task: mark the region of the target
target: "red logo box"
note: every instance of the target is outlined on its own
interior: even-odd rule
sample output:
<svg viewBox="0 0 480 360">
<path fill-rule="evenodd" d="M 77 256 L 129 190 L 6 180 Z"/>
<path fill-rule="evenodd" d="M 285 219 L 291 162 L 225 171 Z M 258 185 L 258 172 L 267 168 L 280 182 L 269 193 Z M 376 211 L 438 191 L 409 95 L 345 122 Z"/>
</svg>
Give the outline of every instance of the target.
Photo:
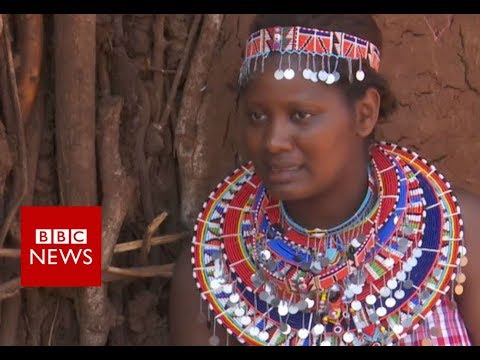
<svg viewBox="0 0 480 360">
<path fill-rule="evenodd" d="M 101 206 L 23 206 L 21 212 L 21 287 L 74 287 L 101 286 Z"/>
</svg>

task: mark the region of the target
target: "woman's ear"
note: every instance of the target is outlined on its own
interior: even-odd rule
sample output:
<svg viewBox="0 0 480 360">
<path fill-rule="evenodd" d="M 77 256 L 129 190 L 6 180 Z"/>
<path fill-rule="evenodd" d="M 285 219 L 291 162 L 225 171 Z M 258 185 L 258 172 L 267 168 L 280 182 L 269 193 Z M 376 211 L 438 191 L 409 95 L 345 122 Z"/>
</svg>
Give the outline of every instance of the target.
<svg viewBox="0 0 480 360">
<path fill-rule="evenodd" d="M 364 96 L 356 102 L 355 106 L 356 120 L 356 132 L 360 137 L 365 138 L 369 136 L 373 131 L 378 121 L 380 104 L 381 98 L 379 93 L 377 89 L 370 87 L 366 91 Z"/>
</svg>

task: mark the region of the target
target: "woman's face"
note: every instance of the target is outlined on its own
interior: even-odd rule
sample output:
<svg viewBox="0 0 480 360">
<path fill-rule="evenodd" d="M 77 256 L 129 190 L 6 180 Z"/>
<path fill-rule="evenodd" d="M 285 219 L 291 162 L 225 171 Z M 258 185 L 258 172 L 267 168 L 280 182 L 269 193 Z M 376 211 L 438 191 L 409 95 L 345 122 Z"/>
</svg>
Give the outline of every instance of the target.
<svg viewBox="0 0 480 360">
<path fill-rule="evenodd" d="M 340 89 L 319 82 L 315 83 L 304 79 L 298 70 L 292 80 L 276 80 L 273 75 L 278 66 L 275 61 L 267 61 L 263 73 L 258 72 L 255 78 L 250 81 L 242 95 L 246 111 L 242 123 L 242 134 L 248 156 L 255 166 L 257 174 L 261 177 L 271 195 L 280 200 L 300 200 L 317 196 L 328 191 L 341 179 L 350 174 L 347 169 L 352 162 L 362 158 L 364 139 L 356 134 L 354 123 L 354 110 L 348 104 Z"/>
</svg>

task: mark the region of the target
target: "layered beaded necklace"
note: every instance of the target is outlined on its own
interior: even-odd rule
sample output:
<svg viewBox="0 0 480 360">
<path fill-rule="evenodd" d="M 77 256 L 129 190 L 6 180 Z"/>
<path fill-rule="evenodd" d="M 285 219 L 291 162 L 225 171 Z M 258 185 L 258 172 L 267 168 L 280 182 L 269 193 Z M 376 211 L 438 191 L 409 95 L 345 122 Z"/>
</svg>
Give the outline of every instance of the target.
<svg viewBox="0 0 480 360">
<path fill-rule="evenodd" d="M 270 197 L 262 182 L 255 174 L 252 163 L 240 168 L 218 185 L 205 204 L 198 218 L 192 245 L 193 274 L 202 297 L 209 304 L 209 313 L 214 316 L 213 334 L 210 340 L 211 344 L 219 344 L 215 331 L 218 322 L 241 342 L 254 345 L 393 345 L 416 329 L 445 295 L 462 294 L 465 275 L 460 271 L 466 261 L 460 209 L 448 183 L 436 170 L 417 154 L 395 145 L 381 143 L 372 147 L 370 152 L 369 183 L 364 201 L 355 214 L 342 224 L 330 229 L 306 229 L 295 223 L 287 214 L 284 204 Z"/>
</svg>

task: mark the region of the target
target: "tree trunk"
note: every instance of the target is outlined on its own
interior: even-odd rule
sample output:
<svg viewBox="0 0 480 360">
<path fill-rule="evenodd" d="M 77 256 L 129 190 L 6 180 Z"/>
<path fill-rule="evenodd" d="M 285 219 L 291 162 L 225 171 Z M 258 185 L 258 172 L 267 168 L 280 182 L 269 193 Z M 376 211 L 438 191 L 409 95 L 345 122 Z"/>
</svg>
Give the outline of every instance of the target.
<svg viewBox="0 0 480 360">
<path fill-rule="evenodd" d="M 198 131 L 205 131 L 200 125 L 205 121 L 205 113 L 198 114 L 203 105 L 205 100 L 204 94 L 206 83 L 224 16 L 220 14 L 207 14 L 204 18 L 200 36 L 197 42 L 195 52 L 193 56 L 183 93 L 182 102 L 176 128 L 176 147 L 180 174 L 181 192 L 181 216 L 184 223 L 191 227 L 199 210 L 199 206 L 203 200 L 199 197 L 205 195 L 198 191 L 205 179 L 203 169 L 206 165 L 206 159 L 203 155 L 204 147 L 208 145 L 203 141 L 197 143 Z"/>
<path fill-rule="evenodd" d="M 96 15 L 55 15 L 55 51 L 56 135 L 58 172 L 61 204 L 66 205 L 98 205 L 95 146 L 96 132 L 95 119 L 96 115 L 95 108 L 96 41 Z M 80 345 L 105 345 L 108 332 L 103 321 L 106 310 L 106 289 L 103 287 L 80 289 L 77 301 L 79 311 Z"/>
<path fill-rule="evenodd" d="M 55 113 L 58 172 L 61 205 L 98 205 L 97 195 L 95 148 L 95 26 L 95 15 L 55 15 Z"/>
</svg>

